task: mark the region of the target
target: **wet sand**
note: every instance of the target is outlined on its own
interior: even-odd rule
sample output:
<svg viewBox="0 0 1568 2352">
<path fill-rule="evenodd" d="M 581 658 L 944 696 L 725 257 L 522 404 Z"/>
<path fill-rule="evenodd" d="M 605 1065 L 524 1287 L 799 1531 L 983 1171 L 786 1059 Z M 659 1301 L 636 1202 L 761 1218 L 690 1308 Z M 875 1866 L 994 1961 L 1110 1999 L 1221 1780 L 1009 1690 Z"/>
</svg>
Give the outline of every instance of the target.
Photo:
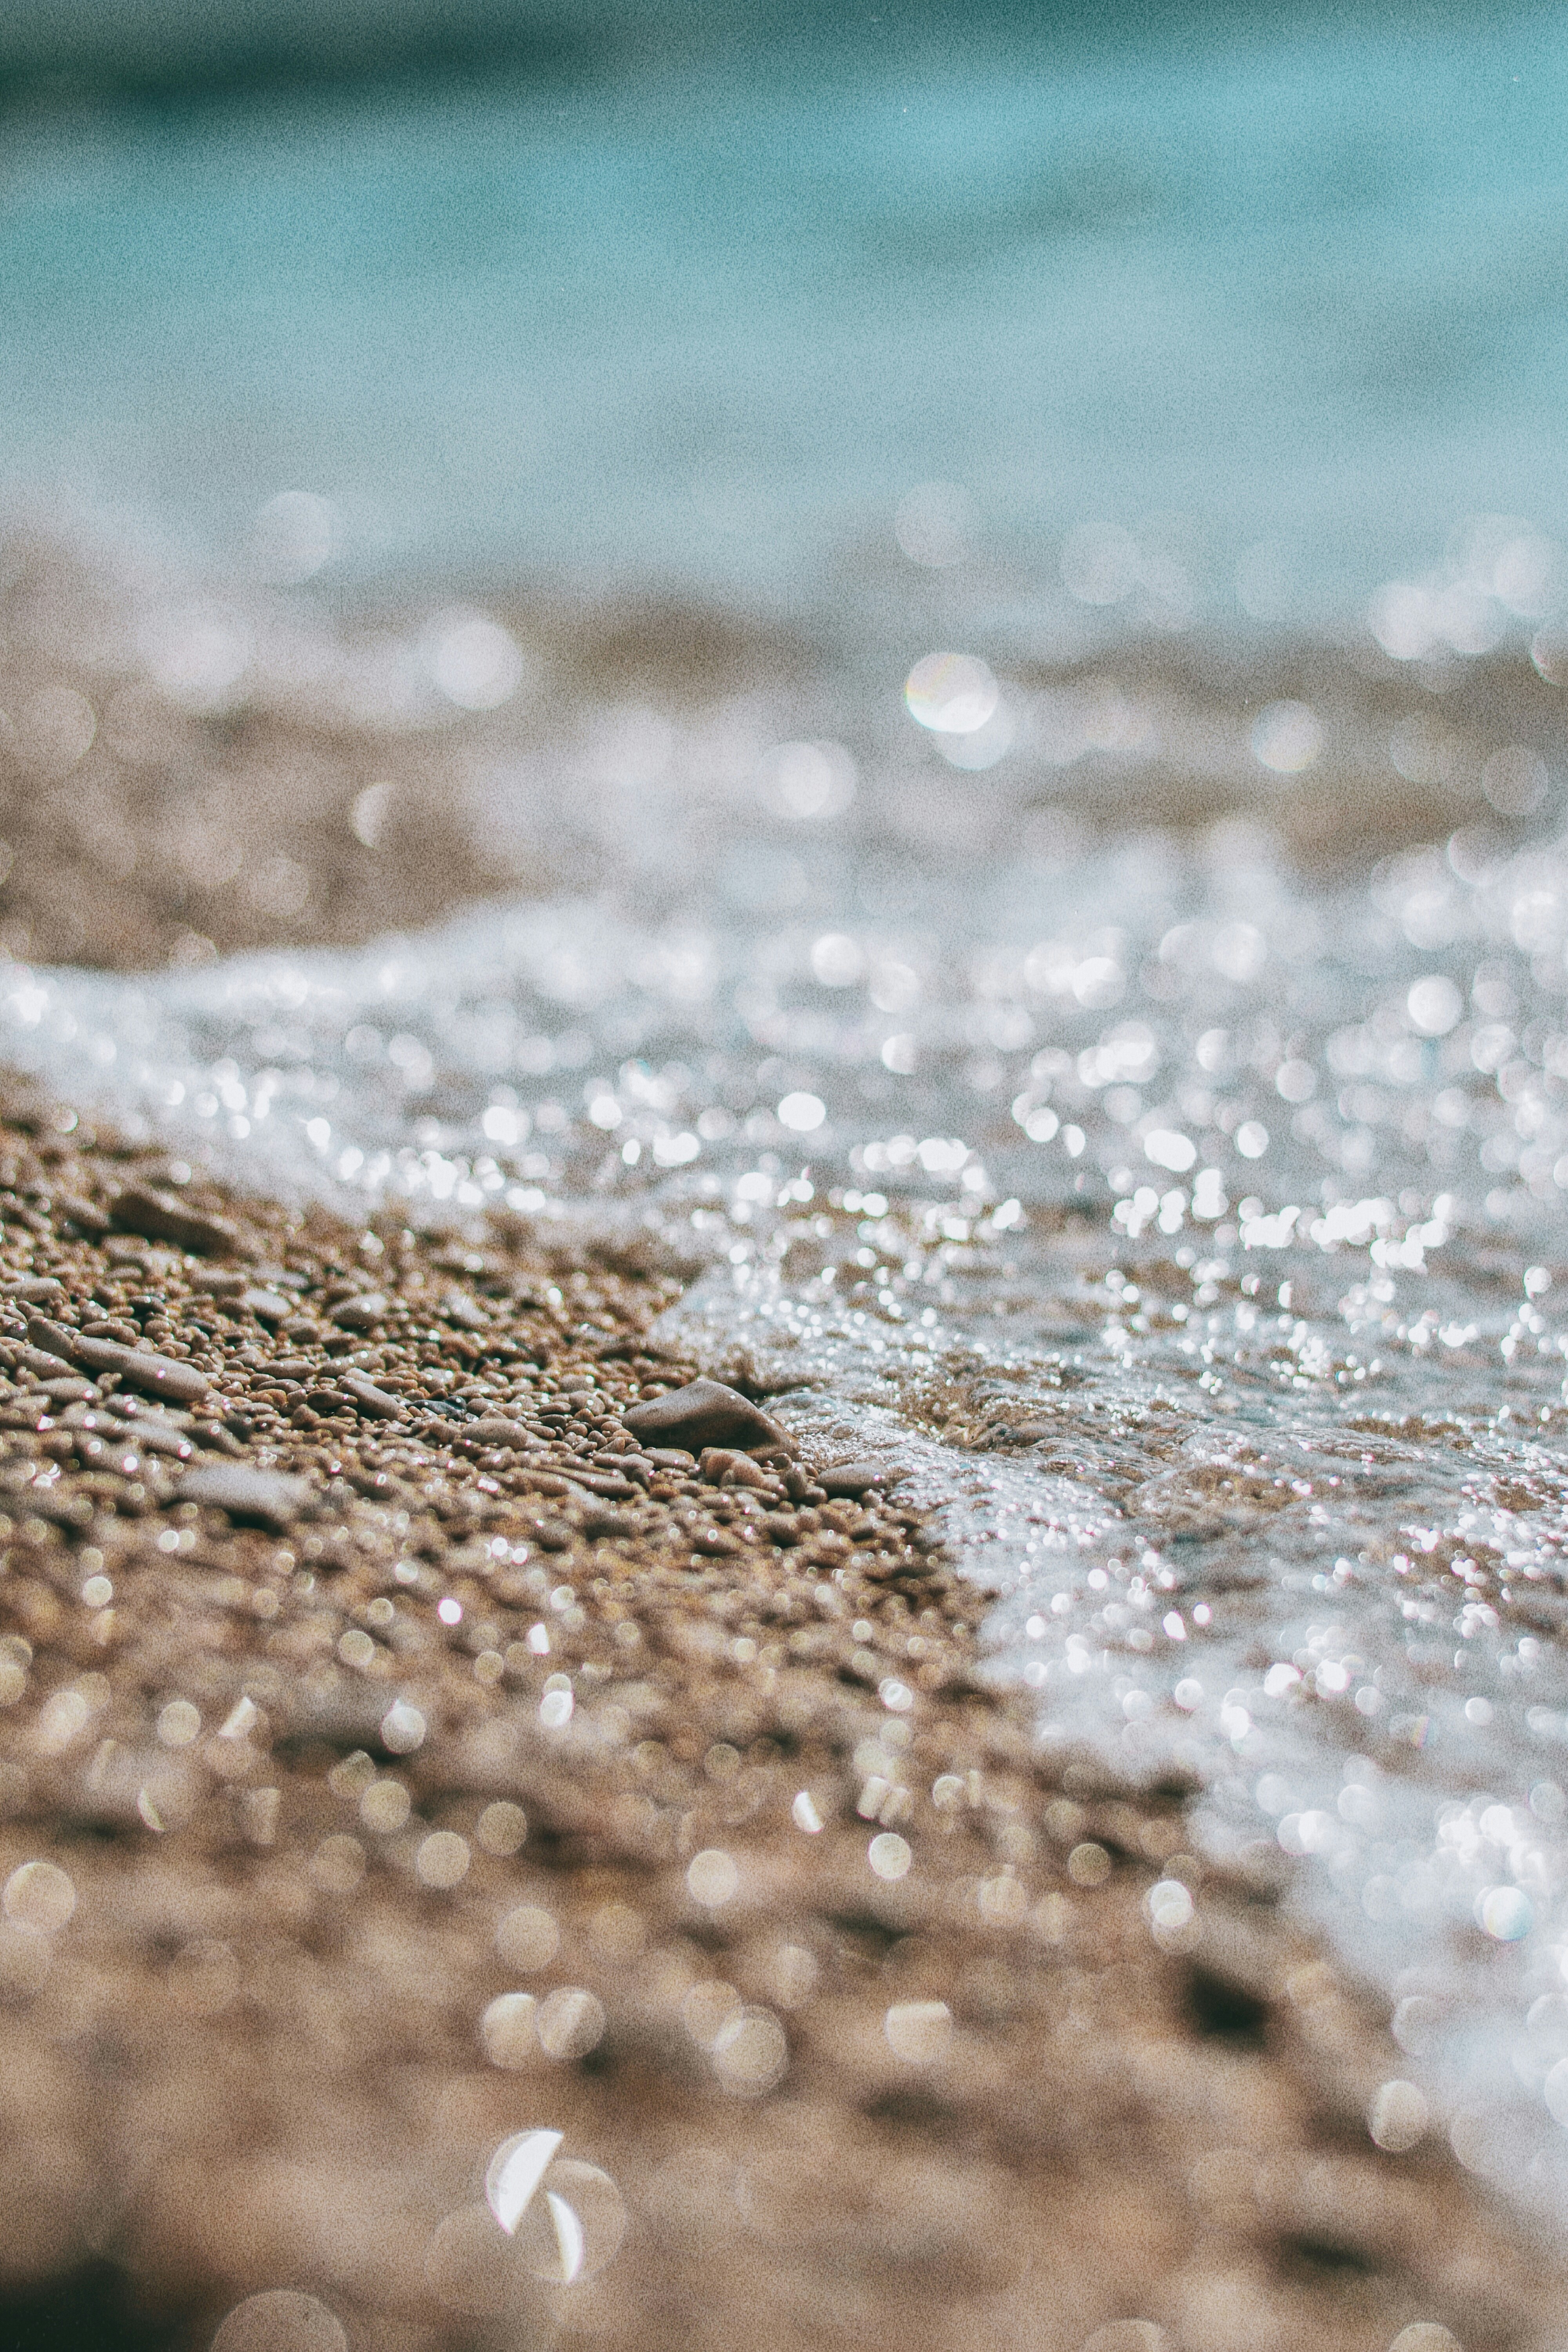
<svg viewBox="0 0 1568 2352">
<path fill-rule="evenodd" d="M 16 532 L 0 542 L 0 948 L 16 959 L 120 969 L 195 964 L 250 948 L 352 943 L 434 920 L 478 899 L 626 889 L 624 796 L 659 782 L 713 807 L 716 845 L 732 818 L 756 829 L 756 765 L 770 742 L 836 734 L 852 718 L 861 779 L 853 824 L 893 856 L 1068 859 L 1099 831 L 1199 835 L 1241 823 L 1307 873 L 1340 872 L 1406 845 L 1448 838 L 1479 866 L 1523 839 L 1537 813 L 1531 773 L 1506 764 L 1519 745 L 1558 752 L 1568 655 L 1543 645 L 1540 668 L 1516 646 L 1477 658 L 1395 663 L 1373 646 L 1257 646 L 1170 635 L 1106 647 L 991 649 L 1025 715 L 1020 740 L 977 803 L 887 691 L 868 697 L 854 663 L 893 679 L 931 643 L 967 642 L 968 620 L 902 583 L 896 608 L 879 582 L 843 583 L 861 635 L 852 645 L 810 646 L 776 624 L 673 606 L 498 597 L 485 610 L 510 633 L 518 679 L 496 709 L 465 709 L 437 687 L 443 629 L 463 629 L 467 607 L 332 610 L 313 601 L 164 576 L 121 553 Z M 1319 715 L 1326 742 L 1308 770 L 1265 768 L 1249 743 L 1258 712 L 1301 700 Z"/>
<path fill-rule="evenodd" d="M 1270 1870 L 1209 1874 L 1184 1851 L 1182 1790 L 1125 1788 L 1039 1747 L 1028 1708 L 976 1675 L 978 1595 L 891 1489 L 832 1499 L 830 1465 L 760 1446 L 697 1458 L 628 1434 L 621 1420 L 697 1375 L 647 1338 L 679 1282 L 654 1261 L 565 1262 L 515 1219 L 475 1242 L 239 1199 L 17 1094 L 0 1156 L 1 1567 L 1 2263 L 12 2308 L 63 2315 L 91 2282 L 97 2338 L 197 2345 L 242 2297 L 289 2285 L 327 2304 L 356 2347 L 843 2345 L 1206 2352 L 1379 2352 L 1416 2322 L 1445 2326 L 1468 2352 L 1547 2344 L 1563 2288 L 1552 2260 L 1492 2206 L 1403 2095 L 1385 2021 L 1281 1919 Z M 610 2176 L 587 2195 L 582 2282 L 552 2285 L 492 2221 L 482 2182 L 497 2145 L 528 2127 L 563 2133 L 561 2157 Z"/>
</svg>

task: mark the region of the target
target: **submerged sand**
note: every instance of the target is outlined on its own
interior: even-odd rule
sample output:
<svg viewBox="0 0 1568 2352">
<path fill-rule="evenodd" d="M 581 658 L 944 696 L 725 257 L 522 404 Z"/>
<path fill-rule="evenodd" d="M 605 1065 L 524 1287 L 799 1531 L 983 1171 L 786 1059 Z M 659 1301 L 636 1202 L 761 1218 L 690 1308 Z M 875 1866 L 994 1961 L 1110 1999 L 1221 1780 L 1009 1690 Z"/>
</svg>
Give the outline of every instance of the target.
<svg viewBox="0 0 1568 2352">
<path fill-rule="evenodd" d="M 889 2341 L 931 2352 L 1380 2351 L 1417 2322 L 1447 2328 L 1468 2352 L 1546 2345 L 1562 2287 L 1555 2267 L 1458 2167 L 1402 2076 L 1384 2019 L 1279 1916 L 1278 1879 L 1207 1871 L 1185 1849 L 1182 1790 L 1127 1788 L 1041 1747 L 1030 1710 L 976 1675 L 978 1594 L 892 1487 L 833 1500 L 827 1462 L 644 1450 L 620 1416 L 698 1375 L 649 1338 L 678 1282 L 651 1260 L 566 1261 L 518 1220 L 475 1241 L 228 1195 L 58 1109 L 15 1097 L 0 1139 L 0 2269 L 5 2294 L 58 2340 L 87 2294 L 100 2340 L 205 2345 L 225 2312 L 257 2292 L 303 2289 L 339 2317 L 354 2349 L 545 2345 L 817 2347 Z M 561 2241 L 504 2237 L 485 2201 L 486 2164 L 510 2135 L 555 2131 L 579 2199 L 581 2276 L 560 2284 Z"/>
<path fill-rule="evenodd" d="M 602 886 L 637 893 L 629 803 L 657 785 L 705 810 L 704 851 L 714 854 L 779 816 L 758 801 L 757 766 L 770 743 L 850 730 L 861 769 L 853 828 L 891 859 L 1064 861 L 1094 838 L 1163 830 L 1178 844 L 1238 824 L 1304 871 L 1340 875 L 1405 846 L 1454 837 L 1460 868 L 1477 870 L 1535 830 L 1543 783 L 1521 746 L 1556 743 L 1568 653 L 1554 636 L 1473 658 L 1395 662 L 1373 646 L 1224 644 L 1171 635 L 1118 644 L 1016 653 L 1007 670 L 1027 721 L 1006 761 L 976 794 L 879 683 L 899 677 L 915 650 L 969 626 L 939 601 L 890 613 L 847 582 L 846 643 L 805 644 L 773 620 L 656 604 L 500 595 L 479 615 L 432 593 L 416 607 L 336 609 L 309 594 L 277 597 L 247 582 L 196 582 L 121 551 L 15 530 L 0 539 L 0 950 L 16 959 L 117 969 L 188 966 L 251 948 L 346 944 L 426 925 L 487 897 L 584 897 Z M 464 709 L 434 683 L 442 635 L 475 621 L 506 631 L 518 681 L 495 709 Z M 1284 709 L 1286 734 L 1263 763 L 1250 743 L 1258 715 Z M 1321 753 L 1291 749 L 1289 712 L 1301 700 L 1317 715 Z M 666 913 L 679 883 L 661 868 L 656 896 Z"/>
</svg>

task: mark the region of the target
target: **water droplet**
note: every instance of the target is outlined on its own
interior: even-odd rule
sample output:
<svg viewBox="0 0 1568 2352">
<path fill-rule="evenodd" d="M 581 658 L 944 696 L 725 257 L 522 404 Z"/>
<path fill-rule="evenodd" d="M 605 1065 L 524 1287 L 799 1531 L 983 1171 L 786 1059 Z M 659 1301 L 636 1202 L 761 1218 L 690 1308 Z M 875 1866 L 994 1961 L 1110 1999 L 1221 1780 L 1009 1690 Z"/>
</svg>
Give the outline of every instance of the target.
<svg viewBox="0 0 1568 2352">
<path fill-rule="evenodd" d="M 487 2057 L 494 2066 L 512 2072 L 529 2064 L 537 2052 L 536 2018 L 538 2004 L 533 1995 L 520 1990 L 500 1995 L 488 2005 L 479 2022 L 479 2039 Z"/>
<path fill-rule="evenodd" d="M 507 1801 L 496 1801 L 486 1806 L 480 1813 L 475 1828 L 475 1840 L 486 1853 L 504 1858 L 515 1854 L 526 1841 L 527 1819 L 522 1808 Z"/>
<path fill-rule="evenodd" d="M 1079 601 L 1098 607 L 1122 602 L 1135 588 L 1140 575 L 1140 550 L 1130 533 L 1118 525 L 1094 522 L 1079 525 L 1066 539 L 1060 560 L 1061 577 L 1069 593 Z"/>
<path fill-rule="evenodd" d="M 710 2053 L 714 2072 L 724 2089 L 737 2095 L 759 2096 L 777 2084 L 787 2069 L 789 2054 L 787 2039 L 777 2018 L 765 2008 L 745 2006 L 724 2022 L 714 2038 Z"/>
<path fill-rule="evenodd" d="M 1171 1933 L 1185 1927 L 1194 1916 L 1194 1905 L 1190 1892 L 1179 1880 L 1160 1881 L 1151 1889 L 1145 1899 L 1145 1907 L 1152 1927 L 1158 1932 Z"/>
<path fill-rule="evenodd" d="M 1445 975 L 1432 973 L 1414 982 L 1407 992 L 1406 1006 L 1413 1026 L 1423 1035 L 1434 1037 L 1448 1034 L 1462 1016 L 1465 1003 L 1456 984 Z"/>
<path fill-rule="evenodd" d="M 1289 775 L 1302 772 L 1316 762 L 1323 748 L 1323 730 L 1311 707 L 1298 701 L 1285 700 L 1268 705 L 1254 722 L 1250 745 L 1259 764 L 1278 774 Z"/>
<path fill-rule="evenodd" d="M 258 509 L 252 527 L 253 556 L 260 577 L 272 585 L 296 585 L 314 577 L 330 561 L 341 539 L 341 520 L 331 501 L 309 492 L 294 490 L 279 493 Z"/>
<path fill-rule="evenodd" d="M 563 2135 L 543 2129 L 521 2133 L 501 2143 L 492 2157 L 485 2177 L 489 2211 L 515 2244 L 527 2269 L 538 2279 L 557 2285 L 580 2284 L 596 2275 L 615 2258 L 626 2229 L 626 2210 L 618 2190 L 608 2174 L 592 2164 L 557 2156 Z"/>
<path fill-rule="evenodd" d="M 355 797 L 352 804 L 350 821 L 352 832 L 363 845 L 374 849 L 379 845 L 394 793 L 394 785 L 390 781 L 380 780 L 363 788 Z"/>
<path fill-rule="evenodd" d="M 188 1746 L 199 1736 L 202 1725 L 200 1712 L 193 1703 L 182 1697 L 167 1702 L 158 1716 L 156 1728 L 159 1741 L 167 1748 L 174 1748 Z"/>
<path fill-rule="evenodd" d="M 707 1849 L 694 1855 L 687 1870 L 687 1885 L 693 1898 L 706 1908 L 719 1908 L 732 1899 L 739 1887 L 739 1872 L 730 1853 L 719 1849 Z"/>
<path fill-rule="evenodd" d="M 1092 1842 L 1085 1842 L 1075 1846 L 1068 1857 L 1068 1874 L 1075 1885 L 1091 1887 L 1100 1885 L 1110 1873 L 1111 1857 L 1103 1846 Z"/>
<path fill-rule="evenodd" d="M 0 1900 L 5 1917 L 15 1925 L 36 1934 L 52 1934 L 63 1927 L 72 1916 L 78 1901 L 73 1882 L 64 1870 L 46 1860 L 33 1860 L 17 1867 L 7 1879 Z"/>
<path fill-rule="evenodd" d="M 783 2008 L 793 2009 L 802 2006 L 810 1999 L 816 1987 L 819 1972 L 817 1961 L 810 1950 L 800 1945 L 785 1944 L 774 1954 L 770 1972 L 770 1990 L 773 2000 Z"/>
<path fill-rule="evenodd" d="M 692 2040 L 702 2049 L 710 2049 L 721 2029 L 742 2011 L 741 1997 L 733 1986 L 721 1979 L 703 1979 L 689 1988 L 681 2001 L 681 2021 Z"/>
<path fill-rule="evenodd" d="M 905 701 L 910 714 L 921 727 L 948 735 L 966 734 L 982 730 L 996 709 L 1001 693 L 989 666 L 976 657 L 942 651 L 923 657 L 913 666 L 905 685 Z"/>
<path fill-rule="evenodd" d="M 433 680 L 448 700 L 464 709 L 479 712 L 498 709 L 515 695 L 526 674 L 524 655 L 509 631 L 485 615 L 458 611 L 436 616 L 424 635 L 424 649 Z"/>
<path fill-rule="evenodd" d="M 567 2159 L 554 2165 L 518 2228 L 518 2243 L 531 2272 L 552 2284 L 575 2284 L 591 2278 L 613 2259 L 625 2231 L 625 2210 L 613 2180 L 598 2168 Z"/>
<path fill-rule="evenodd" d="M 1542 2088 L 1545 2105 L 1555 2121 L 1568 2130 L 1568 2057 L 1558 2061 L 1547 2073 Z"/>
<path fill-rule="evenodd" d="M 772 813 L 796 823 L 835 815 L 849 805 L 856 794 L 857 774 L 854 760 L 843 746 L 830 740 L 779 743 L 765 754 L 757 772 L 756 784 L 759 800 Z"/>
<path fill-rule="evenodd" d="M 614 1965 L 627 1965 L 641 1948 L 647 1937 L 647 1922 L 640 1911 L 616 1899 L 597 1906 L 588 1924 L 588 1934 L 596 1952 Z"/>
<path fill-rule="evenodd" d="M 1374 2095 L 1368 2110 L 1368 2130 L 1374 2144 L 1388 2152 L 1402 2153 L 1415 2147 L 1426 2132 L 1431 2117 L 1426 2099 L 1414 2084 L 1397 2080 L 1384 2083 Z"/>
<path fill-rule="evenodd" d="M 260 2293 L 247 2299 L 228 2314 L 212 2339 L 211 2352 L 347 2352 L 347 2336 L 336 2315 L 314 2296 L 295 2290 L 280 2289 Z"/>
<path fill-rule="evenodd" d="M 363 1825 L 375 1835 L 395 1834 L 407 1821 L 411 1808 L 409 1793 L 400 1781 L 388 1779 L 374 1781 L 365 1789 L 360 1800 L 359 1812 Z"/>
<path fill-rule="evenodd" d="M 887 2010 L 884 2019 L 884 2034 L 894 2053 L 910 2063 L 930 2064 L 943 2056 L 951 2046 L 952 2036 L 952 2018 L 946 2003 L 938 1999 L 893 2004 Z"/>
<path fill-rule="evenodd" d="M 1485 1933 L 1498 1941 L 1511 1942 L 1519 1940 L 1528 1934 L 1534 1922 L 1533 1907 L 1521 1889 L 1512 1886 L 1496 1886 L 1484 1890 L 1475 1899 L 1474 1916 Z"/>
<path fill-rule="evenodd" d="M 421 1841 L 415 1858 L 415 1872 L 422 1885 L 434 1890 L 444 1891 L 452 1888 L 463 1879 L 469 1868 L 470 1853 L 467 1841 L 454 1832 L 437 1830 Z"/>
<path fill-rule="evenodd" d="M 806 1133 L 814 1131 L 823 1124 L 826 1115 L 825 1106 L 819 1097 L 809 1093 L 798 1092 L 785 1096 L 778 1104 L 777 1114 L 781 1125 L 794 1132 Z"/>
<path fill-rule="evenodd" d="M 311 1856 L 310 1874 L 317 1885 L 329 1894 L 342 1896 L 353 1893 L 363 1876 L 365 1866 L 365 1850 L 354 1837 L 341 1833 L 328 1836 L 320 1843 Z"/>
<path fill-rule="evenodd" d="M 560 1948 L 560 1930 L 552 1916 L 541 1906 L 524 1903 L 507 1913 L 498 1925 L 495 1939 L 497 1952 L 509 1965 L 527 1973 L 547 1967 Z"/>
<path fill-rule="evenodd" d="M 400 1755 L 415 1752 L 422 1744 L 426 1735 L 426 1719 L 418 1708 L 399 1698 L 383 1717 L 380 1727 L 380 1740 L 389 1753 Z"/>
<path fill-rule="evenodd" d="M 901 1880 L 910 1870 L 912 1861 L 912 1852 L 907 1841 L 894 1832 L 884 1832 L 870 1840 L 868 1857 L 872 1871 L 879 1878 L 888 1882 Z"/>
<path fill-rule="evenodd" d="M 603 2037 L 606 2024 L 605 2008 L 592 1992 L 581 1988 L 562 1988 L 550 1994 L 541 2004 L 534 2021 L 539 2042 L 549 2056 L 559 2061 L 577 2060 L 591 2052 Z"/>
</svg>

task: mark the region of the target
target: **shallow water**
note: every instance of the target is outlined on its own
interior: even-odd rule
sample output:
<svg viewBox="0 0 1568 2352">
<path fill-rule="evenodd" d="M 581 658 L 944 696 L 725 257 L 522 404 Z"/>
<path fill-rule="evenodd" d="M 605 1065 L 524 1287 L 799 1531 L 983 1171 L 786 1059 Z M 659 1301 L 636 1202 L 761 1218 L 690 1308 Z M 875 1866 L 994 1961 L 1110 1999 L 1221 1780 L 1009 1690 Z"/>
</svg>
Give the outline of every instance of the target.
<svg viewBox="0 0 1568 2352">
<path fill-rule="evenodd" d="M 843 745 L 762 748 L 743 730 L 698 774 L 699 722 L 664 744 L 664 770 L 575 778 L 574 821 L 609 846 L 605 885 L 592 901 L 503 906 L 355 952 L 281 953 L 139 980 L 11 967 L 0 986 L 0 1052 L 75 1100 L 100 1103 L 253 1181 L 464 1218 L 491 1211 L 647 1237 L 700 1270 L 677 1317 L 721 1369 L 741 1349 L 795 1426 L 894 1455 L 998 1600 L 990 1622 L 999 1666 L 1040 1691 L 1043 1738 L 1091 1744 L 1138 1780 L 1174 1769 L 1200 1783 L 1203 1839 L 1290 1887 L 1343 1952 L 1400 2000 L 1397 2032 L 1465 2161 L 1554 2205 L 1566 2189 L 1567 2050 L 1568 1673 L 1561 1643 L 1565 1450 L 1563 1189 L 1568 1182 L 1568 846 L 1472 826 L 1330 887 L 1295 875 L 1263 824 L 1038 845 L 1009 861 L 985 821 L 1008 802 L 1004 771 L 947 771 L 948 807 L 977 847 L 917 856 L 892 815 L 930 783 L 908 713 L 909 766 L 858 773 Z"/>
</svg>

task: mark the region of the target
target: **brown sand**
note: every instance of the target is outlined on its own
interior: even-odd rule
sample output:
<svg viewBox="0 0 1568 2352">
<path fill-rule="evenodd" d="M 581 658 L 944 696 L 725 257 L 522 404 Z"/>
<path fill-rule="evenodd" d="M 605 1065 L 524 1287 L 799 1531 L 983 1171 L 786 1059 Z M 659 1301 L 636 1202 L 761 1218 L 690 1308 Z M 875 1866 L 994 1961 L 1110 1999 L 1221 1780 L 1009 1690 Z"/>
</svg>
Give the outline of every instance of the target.
<svg viewBox="0 0 1568 2352">
<path fill-rule="evenodd" d="M 1407 2325 L 1440 2323 L 1470 2352 L 1542 2345 L 1563 2281 L 1427 2132 L 1400 2154 L 1373 2146 L 1368 2107 L 1401 2065 L 1380 2017 L 1279 1919 L 1274 1882 L 1206 1874 L 1184 1850 L 1182 1792 L 1129 1790 L 1039 1753 L 1027 1709 L 975 1681 L 974 1589 L 955 1577 L 897 1496 L 831 1504 L 811 1463 L 649 1460 L 620 1429 L 620 1412 L 692 1377 L 646 1336 L 676 1286 L 646 1264 L 562 1264 L 520 1226 L 473 1246 L 224 1197 L 19 1097 L 0 1137 L 0 2265 L 13 2308 L 90 2268 L 134 2341 L 205 2345 L 225 2310 L 260 2290 L 305 2288 L 342 2317 L 356 2352 L 561 2344 L 812 2352 L 886 2342 L 928 2352 L 1073 2352 L 1113 2322 L 1097 2352 L 1383 2352 Z M 562 2157 L 609 2173 L 627 2218 L 616 2257 L 589 2284 L 542 2284 L 490 2221 L 481 2184 L 491 2150 L 529 2126 L 562 2132 Z M 179 1495 L 184 1476 L 243 1468 L 306 1483 L 264 1499 L 270 1528 Z M 1193 1919 L 1156 1932 L 1146 1899 L 1156 1882 L 1194 1891 Z M 615 2237 L 589 2191 L 589 2265 Z"/>
</svg>

